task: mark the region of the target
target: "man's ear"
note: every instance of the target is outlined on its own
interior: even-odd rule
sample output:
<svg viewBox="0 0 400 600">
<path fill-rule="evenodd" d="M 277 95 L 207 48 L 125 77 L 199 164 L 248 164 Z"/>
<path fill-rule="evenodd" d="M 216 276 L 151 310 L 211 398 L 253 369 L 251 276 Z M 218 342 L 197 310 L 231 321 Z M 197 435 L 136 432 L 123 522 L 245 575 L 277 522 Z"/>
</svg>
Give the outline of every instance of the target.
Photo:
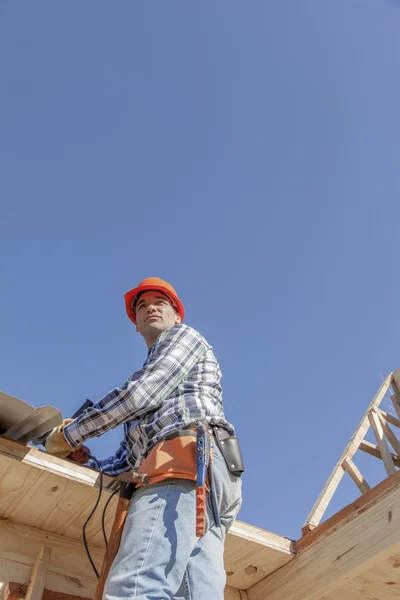
<svg viewBox="0 0 400 600">
<path fill-rule="evenodd" d="M 177 312 L 175 319 L 175 324 L 180 324 L 182 320 L 180 315 Z"/>
<path fill-rule="evenodd" d="M 136 332 L 139 332 L 139 329 L 137 325 L 136 326 Z"/>
</svg>

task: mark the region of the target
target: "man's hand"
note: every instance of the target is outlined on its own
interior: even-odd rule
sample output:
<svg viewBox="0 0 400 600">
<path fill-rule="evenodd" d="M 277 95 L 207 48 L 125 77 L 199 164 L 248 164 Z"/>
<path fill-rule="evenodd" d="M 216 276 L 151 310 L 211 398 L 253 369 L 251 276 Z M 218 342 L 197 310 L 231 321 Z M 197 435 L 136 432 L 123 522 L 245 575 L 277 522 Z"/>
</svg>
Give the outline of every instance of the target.
<svg viewBox="0 0 400 600">
<path fill-rule="evenodd" d="M 77 450 L 76 450 L 70 454 L 67 458 L 79 464 L 84 465 L 90 460 L 91 456 L 90 450 L 87 446 L 83 445 Z"/>
<path fill-rule="evenodd" d="M 72 448 L 65 439 L 63 434 L 63 430 L 65 426 L 72 422 L 75 419 L 64 419 L 61 425 L 53 429 L 47 438 L 45 445 L 47 452 L 54 455 L 58 457 L 66 458 L 72 453 L 74 453 L 82 447 Z"/>
</svg>

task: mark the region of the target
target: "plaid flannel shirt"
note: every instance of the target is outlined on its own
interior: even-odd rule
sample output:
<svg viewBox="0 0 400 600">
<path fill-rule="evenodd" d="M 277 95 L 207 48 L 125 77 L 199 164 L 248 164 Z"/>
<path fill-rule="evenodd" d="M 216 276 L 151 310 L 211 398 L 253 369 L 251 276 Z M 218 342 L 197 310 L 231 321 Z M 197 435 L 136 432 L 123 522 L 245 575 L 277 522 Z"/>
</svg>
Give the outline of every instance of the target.
<svg viewBox="0 0 400 600">
<path fill-rule="evenodd" d="M 149 351 L 147 359 L 142 368 L 133 374 L 123 386 L 112 390 L 63 430 L 66 439 L 72 447 L 76 447 L 91 437 L 98 436 L 112 428 L 124 423 L 124 440 L 114 456 L 99 461 L 104 471 L 111 475 L 117 475 L 124 471 L 137 469 L 153 446 L 173 431 L 191 426 L 201 419 L 211 425 L 221 426 L 234 434 L 233 426 L 225 419 L 222 401 L 221 374 L 220 368 L 211 347 L 197 331 L 184 324 L 179 324 L 162 332 Z M 88 466 L 96 466 L 93 462 Z"/>
</svg>

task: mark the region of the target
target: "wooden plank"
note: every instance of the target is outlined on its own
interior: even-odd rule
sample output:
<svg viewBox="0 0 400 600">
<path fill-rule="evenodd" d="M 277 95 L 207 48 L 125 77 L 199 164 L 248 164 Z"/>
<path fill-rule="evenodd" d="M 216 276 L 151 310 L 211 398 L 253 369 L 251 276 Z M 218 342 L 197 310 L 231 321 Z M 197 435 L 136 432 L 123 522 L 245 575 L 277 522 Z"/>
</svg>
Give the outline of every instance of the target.
<svg viewBox="0 0 400 600">
<path fill-rule="evenodd" d="M 379 410 L 382 415 L 385 419 L 386 421 L 394 425 L 399 428 L 400 428 L 400 420 L 395 417 L 389 413 L 379 408 Z"/>
<path fill-rule="evenodd" d="M 4 583 L 11 581 L 28 581 L 35 560 L 44 544 L 52 549 L 46 585 L 48 589 L 85 597 L 94 597 L 95 588 L 97 580 L 88 560 L 82 541 L 75 541 L 53 533 L 7 520 L 0 520 L 0 580 Z M 100 568 L 104 554 L 104 550 L 91 546 L 90 550 L 95 564 Z"/>
<path fill-rule="evenodd" d="M 13 522 L 9 519 L 0 519 L 0 582 L 17 581 L 28 581 L 32 566 L 40 549 L 44 544 L 52 548 L 52 552 L 46 585 L 47 589 L 85 597 L 94 597 L 97 580 L 87 558 L 81 539 L 77 541 L 47 531 Z M 224 556 L 228 587 L 232 589 L 244 588 L 257 582 L 289 561 L 293 560 L 295 551 L 294 541 L 238 521 L 232 527 L 227 537 Z M 90 545 L 92 556 L 99 571 L 104 557 L 104 549 Z"/>
<path fill-rule="evenodd" d="M 400 369 L 398 369 L 393 372 L 392 388 L 394 392 L 394 393 L 391 397 L 392 402 L 396 412 L 400 420 Z"/>
<path fill-rule="evenodd" d="M 43 546 L 34 564 L 27 589 L 26 596 L 26 600 L 41 600 L 46 580 L 48 568 L 50 562 L 51 552 L 51 548 L 47 546 Z"/>
<path fill-rule="evenodd" d="M 16 582 L 10 582 L 5 586 L 4 595 L 4 600 L 21 600 L 25 599 L 27 590 L 27 585 Z M 44 588 L 42 596 L 42 600 L 92 600 L 89 598 L 84 598 L 75 595 L 58 592 Z"/>
<path fill-rule="evenodd" d="M 370 410 L 375 406 L 379 406 L 391 384 L 392 380 L 392 373 L 390 373 L 382 383 L 363 418 L 338 461 L 306 520 L 302 530 L 303 534 L 319 524 L 332 497 L 336 489 L 342 478 L 344 471 L 342 464 L 345 458 L 352 459 L 369 428 L 370 424 L 368 416 Z"/>
<path fill-rule="evenodd" d="M 77 482 L 96 488 L 99 484 L 99 473 L 92 469 L 78 464 L 69 460 L 56 457 L 36 448 L 30 447 L 10 439 L 0 436 L 0 455 L 7 456 L 19 461 L 25 464 L 33 466 L 51 473 L 65 477 Z M 116 479 L 104 474 L 104 487 L 110 487 Z"/>
<path fill-rule="evenodd" d="M 400 418 L 400 393 L 398 392 L 395 393 L 397 394 L 392 395 L 391 398 L 393 405 L 399 418 Z"/>
<path fill-rule="evenodd" d="M 118 503 L 113 525 L 110 538 L 106 549 L 95 594 L 95 600 L 102 600 L 103 596 L 104 588 L 110 570 L 113 562 L 118 551 L 122 534 L 130 504 L 130 498 L 119 496 Z"/>
<path fill-rule="evenodd" d="M 380 420 L 383 431 L 387 439 L 392 446 L 397 455 L 400 455 L 400 442 L 387 422 L 379 409 L 378 408 L 376 412 Z"/>
<path fill-rule="evenodd" d="M 374 410 L 371 410 L 368 416 L 375 435 L 384 465 L 388 475 L 393 475 L 396 471 L 386 439 L 383 430 L 380 420 L 377 414 Z"/>
<path fill-rule="evenodd" d="M 294 558 L 295 552 L 295 543 L 291 540 L 237 520 L 231 528 L 226 539 L 224 557 L 228 586 L 239 589 L 246 589 Z"/>
<path fill-rule="evenodd" d="M 341 524 L 345 524 L 370 508 L 370 506 L 378 502 L 383 497 L 393 490 L 400 494 L 400 470 L 393 475 L 385 479 L 365 494 L 345 507 L 294 543 L 297 554 L 330 532 L 336 530 Z"/>
<path fill-rule="evenodd" d="M 96 500 L 99 492 L 98 488 L 73 481 L 68 477 L 43 470 L 28 463 L 24 463 L 10 456 L 0 455 L 0 471 L 1 483 L 0 506 L 0 516 L 61 534 L 80 540 L 82 536 L 82 527 Z M 87 527 L 87 537 L 90 542 L 104 548 L 104 541 L 101 530 L 101 513 L 111 493 L 107 489 L 103 491 L 97 511 Z M 107 513 L 106 530 L 110 534 L 113 515 L 115 511 L 116 502 L 113 498 Z"/>
<path fill-rule="evenodd" d="M 379 564 L 400 551 L 400 472 L 392 476 L 390 491 L 364 506 L 350 520 L 339 523 L 316 541 L 304 549 L 291 561 L 247 590 L 249 600 L 320 600 L 327 597 L 336 590 L 362 573 L 368 573 L 370 569 Z M 368 594 L 369 599 L 380 595 Z M 371 489 L 364 497 L 373 492 Z"/>
<path fill-rule="evenodd" d="M 379 459 L 383 459 L 382 458 L 380 450 L 378 446 L 366 440 L 363 440 L 360 445 L 359 449 L 364 452 Z M 400 456 L 394 455 L 396 454 L 391 453 L 391 457 L 395 465 L 400 468 Z"/>
<path fill-rule="evenodd" d="M 351 459 L 345 458 L 342 464 L 343 467 L 350 476 L 361 492 L 363 494 L 371 489 L 367 482 L 357 467 Z"/>
</svg>

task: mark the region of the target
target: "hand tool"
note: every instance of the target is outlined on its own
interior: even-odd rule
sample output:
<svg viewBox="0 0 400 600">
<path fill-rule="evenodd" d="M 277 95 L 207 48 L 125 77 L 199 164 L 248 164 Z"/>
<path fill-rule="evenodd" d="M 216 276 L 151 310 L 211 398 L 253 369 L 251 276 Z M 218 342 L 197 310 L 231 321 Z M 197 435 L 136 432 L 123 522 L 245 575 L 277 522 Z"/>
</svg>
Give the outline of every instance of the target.
<svg viewBox="0 0 400 600">
<path fill-rule="evenodd" d="M 74 419 L 81 415 L 86 409 L 90 407 L 94 404 L 91 400 L 87 399 L 78 409 L 72 416 L 71 418 Z M 33 440 L 32 443 L 35 445 L 45 445 L 46 440 L 48 436 L 51 432 L 51 428 L 48 432 Z"/>
<path fill-rule="evenodd" d="M 196 485 L 196 536 L 201 537 L 205 535 L 206 521 L 206 490 L 205 486 L 206 482 L 208 446 L 208 438 L 207 431 L 204 425 L 200 423 L 197 428 L 196 443 L 196 468 L 197 472 Z"/>
</svg>

